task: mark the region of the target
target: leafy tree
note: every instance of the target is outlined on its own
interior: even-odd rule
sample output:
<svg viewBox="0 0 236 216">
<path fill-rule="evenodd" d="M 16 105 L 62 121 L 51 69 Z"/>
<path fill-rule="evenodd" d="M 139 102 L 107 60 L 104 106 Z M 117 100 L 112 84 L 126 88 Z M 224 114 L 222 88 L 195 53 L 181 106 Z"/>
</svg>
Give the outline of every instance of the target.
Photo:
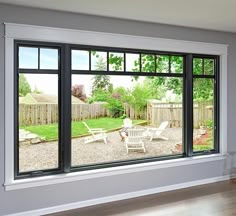
<svg viewBox="0 0 236 216">
<path fill-rule="evenodd" d="M 136 116 L 136 118 L 142 118 L 141 114 L 142 114 L 145 109 L 147 105 L 147 100 L 151 98 L 152 98 L 152 93 L 150 90 L 149 86 L 148 86 L 144 84 L 139 84 L 139 83 L 135 85 L 135 86 L 131 91 L 129 96 L 128 97 L 128 104 L 132 106 L 134 108 Z"/>
<path fill-rule="evenodd" d="M 123 66 L 124 60 L 124 58 L 122 56 L 111 53 L 110 52 L 109 59 L 109 65 L 111 65 L 113 70 L 118 71 L 123 69 L 122 64 Z"/>
<path fill-rule="evenodd" d="M 123 103 L 126 102 L 128 93 L 126 89 L 122 87 L 119 87 L 115 88 L 108 98 L 107 101 L 108 102 L 107 107 L 110 112 L 113 118 L 114 117 L 119 117 L 123 115 L 124 114 L 124 110 Z"/>
<path fill-rule="evenodd" d="M 27 80 L 24 74 L 20 74 L 19 77 L 19 96 L 24 96 L 29 93 L 31 93 L 31 89 L 30 85 Z"/>
<path fill-rule="evenodd" d="M 97 102 L 107 102 L 111 94 L 110 92 L 105 91 L 101 89 L 97 89 L 96 92 L 95 90 L 91 98 L 88 99 L 89 104 L 90 103 Z"/>
<path fill-rule="evenodd" d="M 92 91 L 92 95 L 99 89 L 103 90 L 104 91 L 112 92 L 113 86 L 111 82 L 110 81 L 110 76 L 106 75 L 95 75 L 93 78 Z"/>
<path fill-rule="evenodd" d="M 111 95 L 108 100 L 107 102 L 108 102 L 107 106 L 106 106 L 110 112 L 112 117 L 116 118 L 121 116 L 122 114 L 123 116 L 124 110 L 123 104 L 120 99 L 121 98 L 117 98 L 117 96 L 113 95 Z"/>
<path fill-rule="evenodd" d="M 142 54 L 141 59 L 142 57 L 142 72 L 155 72 L 155 57 L 154 55 L 146 54 Z"/>
<path fill-rule="evenodd" d="M 120 87 L 115 88 L 112 93 L 112 97 L 116 98 L 122 101 L 122 103 L 123 103 L 127 102 L 128 98 L 127 98 L 130 93 L 129 89 L 125 89 L 125 88 L 120 86 Z"/>
<path fill-rule="evenodd" d="M 80 85 L 76 84 L 73 86 L 72 87 L 71 94 L 75 97 L 79 98 L 80 100 L 85 101 L 87 97 L 84 90 L 84 85 L 78 84 Z"/>
<path fill-rule="evenodd" d="M 213 80 L 211 79 L 198 78 L 194 78 L 193 83 L 193 97 L 195 101 L 200 101 L 213 100 L 214 92 L 214 87 Z M 196 75 L 203 75 L 201 74 L 212 75 L 214 72 L 214 62 L 212 59 L 208 59 L 194 58 L 193 63 L 193 74 Z M 203 63 L 204 60 L 204 65 Z"/>
<path fill-rule="evenodd" d="M 166 95 L 164 95 L 163 94 L 169 90 L 178 95 L 182 95 L 182 89 L 183 87 L 181 78 L 156 77 L 152 76 L 151 77 L 147 77 L 147 79 L 153 80 L 151 82 L 153 88 L 155 89 L 159 89 L 158 93 L 162 92 L 161 97 L 160 97 L 156 99 L 160 99 Z M 169 72 L 169 60 L 171 59 L 171 66 L 170 69 L 172 73 L 181 73 L 183 70 L 183 61 L 182 57 L 176 56 L 171 56 L 171 58 L 168 55 L 157 55 L 156 58 L 156 72 L 161 73 L 165 73 Z M 145 71 L 150 72 L 155 71 L 155 62 L 154 55 L 144 55 L 142 59 L 142 67 L 145 68 Z"/>
<path fill-rule="evenodd" d="M 202 74 L 202 59 L 198 58 L 195 58 L 193 61 L 193 74 L 198 75 Z"/>
<path fill-rule="evenodd" d="M 208 101 L 213 100 L 214 94 L 214 87 L 213 80 L 211 79 L 207 79 L 195 78 L 193 82 L 194 87 L 193 90 L 193 99 L 196 101 Z"/>
<path fill-rule="evenodd" d="M 172 73 L 183 73 L 183 57 L 179 56 L 157 55 L 147 54 L 142 54 L 142 60 L 141 58 L 142 66 L 142 72 L 151 72 L 149 73 L 155 72 L 155 63 L 156 65 L 156 72 L 165 73 L 169 71 L 169 59 L 170 61 L 170 68 Z M 156 77 L 151 76 L 147 78 L 152 80 L 150 84 L 154 87 L 171 91 L 175 94 L 181 96 L 183 91 L 183 84 L 182 78 L 178 78 Z M 213 100 L 213 89 L 212 80 L 208 79 L 202 79 L 198 78 L 200 79 L 195 79 L 194 84 L 194 92 L 193 96 L 195 100 Z M 206 74 L 210 75 L 214 73 L 214 61 L 211 59 L 204 59 L 204 70 L 203 67 L 203 60 L 200 58 L 195 58 L 193 62 L 193 74 Z M 121 57 L 113 57 L 109 60 L 113 62 L 112 63 L 117 65 L 117 67 L 120 67 L 120 63 L 122 59 Z M 135 68 L 132 70 L 136 72 L 139 68 L 139 62 L 138 59 L 135 63 Z M 137 80 L 139 76 L 134 76 L 134 79 Z"/>
<path fill-rule="evenodd" d="M 92 91 L 92 95 L 93 95 L 100 89 L 104 91 L 112 92 L 113 86 L 111 82 L 110 81 L 110 76 L 106 75 L 95 75 L 93 78 Z M 106 63 L 101 56 L 100 58 L 99 56 L 98 60 L 95 65 L 95 69 L 98 70 L 102 70 L 100 71 L 106 70 Z"/>
<path fill-rule="evenodd" d="M 107 65 L 106 61 L 102 58 L 103 57 L 98 55 L 95 57 L 98 57 L 98 59 L 96 63 L 95 64 L 95 69 L 99 71 L 103 71 L 107 69 Z"/>
<path fill-rule="evenodd" d="M 150 95 L 152 99 L 156 99 L 161 100 L 164 96 L 165 98 L 166 86 L 162 84 L 158 84 L 157 81 L 159 81 L 150 77 L 146 77 L 143 84 L 144 84 L 145 88 L 148 88 L 150 93 Z"/>
</svg>

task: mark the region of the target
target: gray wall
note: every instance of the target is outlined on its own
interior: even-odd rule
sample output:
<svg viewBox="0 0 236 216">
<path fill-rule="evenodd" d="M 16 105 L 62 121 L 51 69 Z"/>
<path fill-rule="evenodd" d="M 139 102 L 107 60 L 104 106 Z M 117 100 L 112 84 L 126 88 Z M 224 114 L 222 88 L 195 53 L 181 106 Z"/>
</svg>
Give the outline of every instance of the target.
<svg viewBox="0 0 236 216">
<path fill-rule="evenodd" d="M 220 176 L 225 175 L 225 164 L 220 161 L 211 162 L 206 164 L 196 164 L 196 165 L 171 168 L 116 176 L 93 179 L 76 182 L 18 190 L 5 193 L 3 185 L 4 181 L 4 37 L 4 25 L 0 24 L 0 121 L 0 215 L 2 215 L 58 205 L 117 194 L 147 189 L 184 182 L 191 181 Z M 0 4 L 0 23 L 7 22 L 66 28 L 117 33 L 122 33 L 136 35 L 158 37 L 183 40 L 191 40 L 203 42 L 211 42 L 229 44 L 228 69 L 228 93 L 229 97 L 228 104 L 228 148 L 230 152 L 236 152 L 235 138 L 234 133 L 234 124 L 236 121 L 235 109 L 236 105 L 236 97 L 234 97 L 236 89 L 235 80 L 236 82 L 236 75 L 235 71 L 236 65 L 236 34 L 171 26 L 155 24 L 104 18 L 100 17 L 58 12 L 52 11 L 10 6 Z"/>
</svg>

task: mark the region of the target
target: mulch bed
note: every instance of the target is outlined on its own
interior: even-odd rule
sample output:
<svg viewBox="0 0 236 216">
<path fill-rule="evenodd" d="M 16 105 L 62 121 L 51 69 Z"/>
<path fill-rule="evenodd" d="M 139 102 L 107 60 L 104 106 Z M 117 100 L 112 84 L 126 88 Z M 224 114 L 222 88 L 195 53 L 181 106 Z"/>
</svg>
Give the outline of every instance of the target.
<svg viewBox="0 0 236 216">
<path fill-rule="evenodd" d="M 206 129 L 206 133 L 197 138 L 193 141 L 193 145 L 206 145 L 207 141 L 210 137 L 210 133 L 209 129 Z"/>
<path fill-rule="evenodd" d="M 211 135 L 210 134 L 210 130 L 208 129 L 206 129 L 206 133 L 201 135 L 200 137 L 195 137 L 193 141 L 193 145 L 205 145 L 207 144 L 207 140 L 209 139 Z M 183 147 L 182 143 L 178 143 L 177 145 L 176 143 L 175 152 L 176 153 L 182 153 L 183 149 Z"/>
</svg>

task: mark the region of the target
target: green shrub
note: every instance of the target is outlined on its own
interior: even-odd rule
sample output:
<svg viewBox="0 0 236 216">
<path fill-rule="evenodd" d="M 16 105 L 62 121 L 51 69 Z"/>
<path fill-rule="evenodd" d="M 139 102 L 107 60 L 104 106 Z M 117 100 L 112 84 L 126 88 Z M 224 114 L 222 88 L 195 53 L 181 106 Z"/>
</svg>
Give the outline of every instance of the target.
<svg viewBox="0 0 236 216">
<path fill-rule="evenodd" d="M 206 128 L 211 129 L 213 129 L 214 125 L 214 121 L 212 120 L 207 120 L 206 123 Z"/>
<path fill-rule="evenodd" d="M 128 117 L 126 116 L 128 115 L 124 114 L 120 116 L 120 119 L 124 119 Z"/>
<path fill-rule="evenodd" d="M 212 145 L 194 145 L 193 147 L 194 151 L 209 151 L 213 149 Z"/>
</svg>

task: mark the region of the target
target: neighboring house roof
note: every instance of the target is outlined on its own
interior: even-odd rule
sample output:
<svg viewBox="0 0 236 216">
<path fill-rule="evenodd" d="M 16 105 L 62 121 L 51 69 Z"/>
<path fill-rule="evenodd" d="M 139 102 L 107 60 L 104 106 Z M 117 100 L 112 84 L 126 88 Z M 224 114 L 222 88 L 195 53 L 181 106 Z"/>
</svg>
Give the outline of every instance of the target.
<svg viewBox="0 0 236 216">
<path fill-rule="evenodd" d="M 22 101 L 23 99 L 24 101 L 24 97 L 19 97 L 19 102 L 21 105 Z"/>
<path fill-rule="evenodd" d="M 22 104 L 57 104 L 58 102 L 58 97 L 55 95 L 46 94 L 42 94 L 28 93 L 25 97 L 21 97 L 21 99 L 19 99 L 19 103 Z M 84 104 L 84 102 L 77 98 L 73 96 L 71 96 L 72 104 Z"/>
<path fill-rule="evenodd" d="M 78 98 L 74 96 L 71 96 L 72 105 L 73 104 L 85 104 L 85 102 L 84 102 Z"/>
</svg>

